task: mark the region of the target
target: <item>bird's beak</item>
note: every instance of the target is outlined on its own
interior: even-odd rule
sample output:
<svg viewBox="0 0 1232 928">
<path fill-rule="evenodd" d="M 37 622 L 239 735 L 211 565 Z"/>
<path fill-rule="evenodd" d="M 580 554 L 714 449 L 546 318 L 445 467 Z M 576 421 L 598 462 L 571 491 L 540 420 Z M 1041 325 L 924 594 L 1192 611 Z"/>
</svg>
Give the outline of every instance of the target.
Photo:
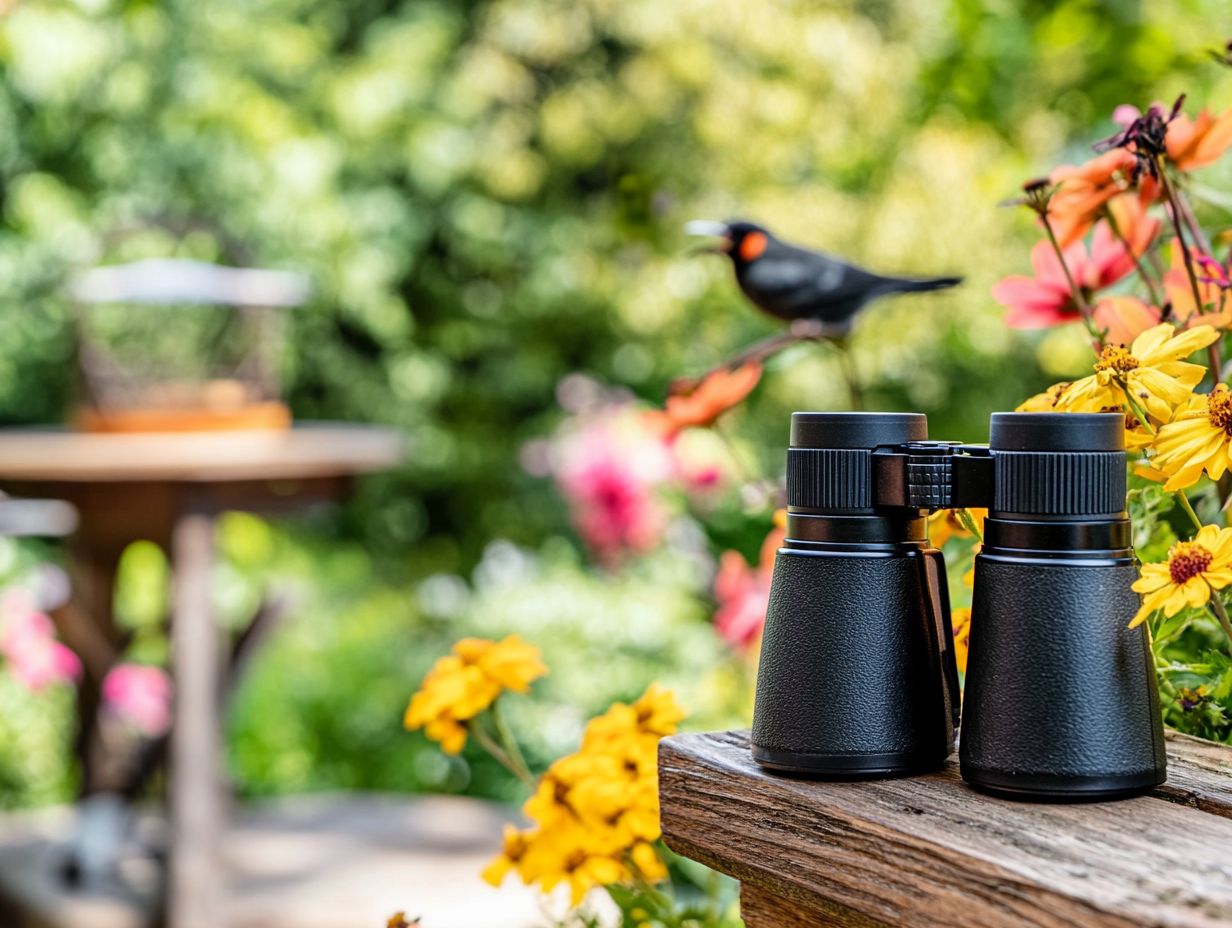
<svg viewBox="0 0 1232 928">
<path fill-rule="evenodd" d="M 731 249 L 731 237 L 729 227 L 724 223 L 711 220 L 695 220 L 687 223 L 684 228 L 686 234 L 693 236 L 723 239 L 721 243 L 696 249 L 693 253 L 714 253 L 725 254 Z"/>
</svg>

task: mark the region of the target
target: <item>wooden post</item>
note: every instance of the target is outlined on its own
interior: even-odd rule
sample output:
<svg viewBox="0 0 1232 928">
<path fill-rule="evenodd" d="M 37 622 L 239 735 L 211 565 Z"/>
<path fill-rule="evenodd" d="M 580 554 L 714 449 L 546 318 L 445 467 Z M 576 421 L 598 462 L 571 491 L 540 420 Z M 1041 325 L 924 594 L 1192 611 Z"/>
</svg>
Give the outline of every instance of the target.
<svg viewBox="0 0 1232 928">
<path fill-rule="evenodd" d="M 222 826 L 219 711 L 219 685 L 220 635 L 211 613 L 209 576 L 213 559 L 214 519 L 205 508 L 191 503 L 177 521 L 173 533 L 174 594 L 171 642 L 175 684 L 174 724 L 172 730 L 170 796 L 172 835 L 169 876 L 168 928 L 219 928 L 223 925 L 222 882 L 219 870 L 219 842 Z"/>
</svg>

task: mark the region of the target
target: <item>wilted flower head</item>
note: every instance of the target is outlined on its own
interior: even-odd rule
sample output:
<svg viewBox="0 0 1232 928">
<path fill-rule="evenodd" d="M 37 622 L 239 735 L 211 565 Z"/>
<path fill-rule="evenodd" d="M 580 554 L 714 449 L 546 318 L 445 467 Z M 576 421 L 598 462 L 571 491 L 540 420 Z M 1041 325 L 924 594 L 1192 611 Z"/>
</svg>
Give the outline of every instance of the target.
<svg viewBox="0 0 1232 928">
<path fill-rule="evenodd" d="M 1167 153 L 1168 124 L 1179 115 L 1185 97 L 1183 93 L 1174 103 L 1171 110 L 1166 112 L 1160 104 L 1154 104 L 1143 114 L 1134 119 L 1120 132 L 1097 143 L 1094 147 L 1097 152 L 1107 152 L 1113 149 L 1125 149 L 1134 156 L 1135 162 L 1131 179 L 1136 183 L 1141 175 L 1145 174 L 1155 179 L 1159 177 L 1159 158 Z"/>
</svg>

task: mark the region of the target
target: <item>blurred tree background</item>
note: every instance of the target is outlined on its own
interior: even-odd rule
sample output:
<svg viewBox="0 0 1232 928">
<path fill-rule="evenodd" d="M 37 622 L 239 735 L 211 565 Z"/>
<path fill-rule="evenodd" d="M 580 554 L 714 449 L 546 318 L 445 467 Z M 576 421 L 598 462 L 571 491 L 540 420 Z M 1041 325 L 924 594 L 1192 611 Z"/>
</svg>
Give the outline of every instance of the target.
<svg viewBox="0 0 1232 928">
<path fill-rule="evenodd" d="M 552 671 L 538 752 L 545 757 L 568 746 L 586 715 L 655 678 L 687 680 L 684 699 L 705 720 L 741 712 L 740 672 L 709 629 L 709 566 L 666 554 L 609 577 L 587 569 L 556 490 L 521 467 L 520 450 L 562 419 L 557 385 L 578 370 L 658 403 L 672 378 L 701 371 L 774 327 L 744 306 L 722 261 L 690 254 L 680 226 L 691 217 L 750 216 L 791 237 L 887 271 L 966 274 L 963 289 L 879 305 L 866 315 L 852 342 L 870 408 L 926 411 L 935 437 L 981 440 L 989 415 L 1082 368 L 1085 348 L 1076 327 L 1040 334 L 1009 331 L 988 291 L 998 276 L 1025 269 L 1033 231 L 1024 217 L 995 205 L 1059 161 L 1083 161 L 1117 105 L 1189 95 L 1218 109 L 1232 103 L 1232 76 L 1206 62 L 1227 11 L 1222 0 L 903 0 L 741 3 L 736 0 L 353 0 L 168 0 L 10 0 L 0 26 L 0 423 L 62 421 L 73 389 L 65 275 L 92 263 L 171 254 L 304 270 L 316 285 L 313 304 L 294 315 L 285 382 L 297 417 L 384 421 L 405 430 L 413 449 L 405 469 L 368 482 L 352 507 L 281 528 L 238 516 L 225 524 L 220 589 L 235 613 L 273 573 L 299 578 L 301 607 L 246 684 L 233 714 L 233 771 L 247 792 L 333 787 L 503 789 L 494 772 L 448 760 L 396 727 L 406 696 L 430 661 L 459 633 L 519 631 L 543 645 Z M 848 400 L 835 356 L 808 344 L 777 357 L 751 402 L 731 415 L 742 453 L 777 474 L 790 410 L 842 408 Z M 27 744 L 31 727 L 63 727 L 67 700 L 34 699 L 0 715 L 0 802 L 19 803 L 62 797 L 70 778 L 49 779 L 62 738 Z M 125 620 L 154 627 L 164 608 L 159 567 L 135 556 L 126 574 Z M 757 512 L 729 528 L 751 554 L 766 531 Z M 31 552 L 8 543 L 0 567 L 22 564 Z"/>
</svg>

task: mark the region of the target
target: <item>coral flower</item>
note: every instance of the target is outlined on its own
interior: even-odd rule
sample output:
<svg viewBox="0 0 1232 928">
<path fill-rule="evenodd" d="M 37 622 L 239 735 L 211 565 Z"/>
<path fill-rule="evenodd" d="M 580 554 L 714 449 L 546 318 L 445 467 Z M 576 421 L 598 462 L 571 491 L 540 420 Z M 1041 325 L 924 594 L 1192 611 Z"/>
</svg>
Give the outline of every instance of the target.
<svg viewBox="0 0 1232 928">
<path fill-rule="evenodd" d="M 1053 170 L 1049 179 L 1051 183 L 1059 185 L 1048 204 L 1048 216 L 1054 232 L 1063 248 L 1079 240 L 1090 228 L 1112 198 L 1130 188 L 1136 159 L 1133 154 L 1121 148 L 1114 148 L 1078 166 L 1063 165 Z"/>
<path fill-rule="evenodd" d="M 1158 421 L 1165 422 L 1171 418 L 1174 409 L 1188 399 L 1192 390 L 1203 378 L 1207 368 L 1182 360 L 1215 341 L 1219 334 L 1210 326 L 1200 326 L 1176 335 L 1174 326 L 1164 323 L 1139 334 L 1128 349 L 1119 345 L 1110 345 L 1104 348 L 1094 366 L 1094 374 L 1073 383 L 1061 395 L 1057 405 L 1058 411 L 1096 410 L 1106 408 L 1121 408 L 1130 398 Z"/>
<path fill-rule="evenodd" d="M 1017 328 L 1034 328 L 1047 327 L 1078 319 L 1079 313 L 1064 270 L 1051 244 L 1042 240 L 1031 250 L 1031 261 L 1035 276 L 1011 275 L 1001 280 L 992 290 L 992 297 L 1009 308 L 1006 318 L 1007 325 Z M 1065 262 L 1077 286 L 1088 296 L 1119 281 L 1134 269 L 1133 258 L 1115 237 L 1106 223 L 1100 223 L 1093 237 L 1090 255 L 1082 242 L 1076 242 L 1063 250 Z"/>
<path fill-rule="evenodd" d="M 1136 297 L 1123 295 L 1110 297 L 1100 300 L 1093 309 L 1093 315 L 1096 328 L 1105 331 L 1105 341 L 1110 344 L 1129 344 L 1145 331 L 1161 323 L 1162 314 L 1159 309 Z"/>
<path fill-rule="evenodd" d="M 1151 460 L 1151 466 L 1159 475 L 1168 477 L 1165 490 L 1175 491 L 1195 484 L 1204 471 L 1213 479 L 1218 479 L 1230 468 L 1229 444 L 1232 439 L 1232 395 L 1226 385 L 1219 384 L 1208 394 L 1194 394 L 1176 413 L 1172 420 L 1161 427 L 1153 445 L 1155 453 Z"/>
<path fill-rule="evenodd" d="M 1199 317 L 1199 308 L 1195 302 L 1192 284 L 1185 266 L 1183 252 L 1174 239 L 1171 245 L 1171 261 L 1169 270 L 1165 272 L 1162 279 L 1166 295 L 1172 306 L 1172 314 L 1179 322 L 1186 323 L 1200 319 L 1207 323 L 1215 314 L 1209 313 Z M 1198 265 L 1198 294 L 1202 301 L 1204 309 L 1213 305 L 1218 306 L 1221 299 L 1221 290 L 1217 281 L 1205 280 L 1202 272 L 1210 266 L 1206 262 L 1217 263 L 1203 255 L 1195 255 L 1195 261 Z M 1224 319 L 1221 314 L 1216 320 Z"/>
<path fill-rule="evenodd" d="M 686 392 L 674 393 L 667 398 L 664 409 L 647 413 L 647 420 L 668 434 L 673 434 L 685 428 L 710 426 L 722 414 L 742 402 L 757 385 L 762 375 L 762 368 L 759 363 L 751 362 L 733 370 L 723 367 L 712 372 Z"/>
<path fill-rule="evenodd" d="M 1206 109 L 1202 110 L 1194 121 L 1181 113 L 1169 124 L 1166 139 L 1166 146 L 1169 159 L 1182 171 L 1193 170 L 1210 164 L 1219 159 L 1232 144 L 1232 107 L 1215 117 Z"/>
<path fill-rule="evenodd" d="M 1170 550 L 1166 562 L 1143 565 L 1139 578 L 1132 588 L 1143 596 L 1141 607 L 1130 623 L 1130 628 L 1138 625 L 1160 608 L 1169 618 L 1186 606 L 1197 608 L 1207 605 L 1214 591 L 1232 584 L 1232 529 L 1207 525 L 1202 527 L 1193 540 L 1177 542 Z"/>
</svg>

